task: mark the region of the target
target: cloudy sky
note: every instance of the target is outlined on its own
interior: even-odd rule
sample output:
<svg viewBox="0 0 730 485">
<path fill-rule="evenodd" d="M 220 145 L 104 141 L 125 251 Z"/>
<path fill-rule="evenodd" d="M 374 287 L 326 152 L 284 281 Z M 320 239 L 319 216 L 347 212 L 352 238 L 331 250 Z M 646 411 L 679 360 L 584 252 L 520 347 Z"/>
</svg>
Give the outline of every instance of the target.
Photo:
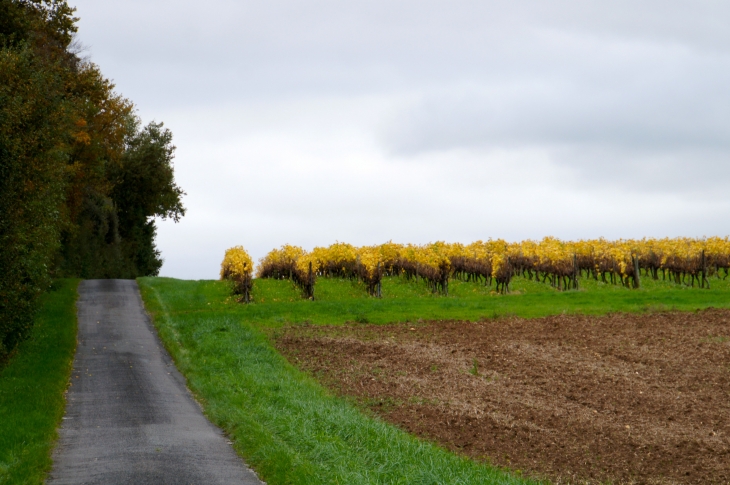
<svg viewBox="0 0 730 485">
<path fill-rule="evenodd" d="M 186 192 L 187 215 L 179 224 L 160 222 L 158 244 L 166 261 L 160 274 L 182 278 L 215 278 L 225 248 L 242 243 L 256 259 L 286 242 L 308 248 L 340 241 L 361 245 L 392 241 L 422 243 L 438 240 L 469 242 L 490 237 L 516 240 L 554 235 L 561 238 L 730 235 L 730 18 L 730 3 L 723 1 L 445 1 L 209 0 L 205 2 L 182 0 L 72 0 L 81 19 L 78 38 L 91 60 L 136 104 L 143 121 L 163 121 L 175 135 L 177 180 Z"/>
</svg>

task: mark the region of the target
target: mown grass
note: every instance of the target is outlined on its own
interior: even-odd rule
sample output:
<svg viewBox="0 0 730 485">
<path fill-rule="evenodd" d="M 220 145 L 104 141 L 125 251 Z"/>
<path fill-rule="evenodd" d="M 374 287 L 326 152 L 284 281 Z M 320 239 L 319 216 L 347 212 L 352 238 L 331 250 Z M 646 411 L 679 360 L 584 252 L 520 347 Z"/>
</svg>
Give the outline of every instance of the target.
<svg viewBox="0 0 730 485">
<path fill-rule="evenodd" d="M 0 372 L 0 483 L 15 484 L 42 484 L 52 464 L 50 455 L 57 436 L 57 428 L 64 413 L 65 402 L 64 393 L 69 380 L 76 343 L 76 301 L 78 280 L 58 280 L 43 298 L 30 338 L 20 344 L 15 355 Z"/>
<path fill-rule="evenodd" d="M 523 483 L 517 471 L 507 474 L 465 459 L 410 436 L 357 410 L 353 405 L 331 395 L 316 382 L 290 365 L 270 344 L 265 333 L 291 323 L 340 324 L 349 321 L 380 323 L 402 321 L 461 319 L 473 320 L 511 315 L 535 317 L 559 313 L 597 314 L 620 311 L 694 310 L 709 307 L 730 307 L 730 281 L 712 279 L 712 289 L 688 288 L 661 281 L 643 281 L 643 289 L 633 290 L 583 279 L 581 291 L 558 292 L 547 285 L 518 278 L 513 282 L 511 295 L 497 295 L 480 285 L 451 281 L 449 297 L 432 295 L 423 284 L 390 277 L 383 282 L 383 299 L 370 298 L 362 285 L 345 280 L 319 279 L 313 301 L 302 300 L 299 291 L 287 281 L 254 280 L 254 303 L 242 306 L 231 297 L 228 283 L 216 281 L 186 281 L 163 278 L 140 278 L 143 298 L 165 343 L 213 422 L 225 429 L 234 440 L 236 448 L 269 484 L 360 483 L 416 484 L 421 483 Z"/>
</svg>

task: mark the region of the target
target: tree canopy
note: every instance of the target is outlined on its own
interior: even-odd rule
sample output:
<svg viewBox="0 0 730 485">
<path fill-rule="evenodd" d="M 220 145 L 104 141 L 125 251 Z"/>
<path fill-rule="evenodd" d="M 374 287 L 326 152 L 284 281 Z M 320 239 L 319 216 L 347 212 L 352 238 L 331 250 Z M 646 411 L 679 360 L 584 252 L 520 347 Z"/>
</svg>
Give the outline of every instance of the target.
<svg viewBox="0 0 730 485">
<path fill-rule="evenodd" d="M 48 286 L 53 277 L 126 278 L 157 274 L 162 264 L 160 253 L 155 247 L 156 217 L 178 221 L 186 213 L 181 200 L 185 192 L 174 181 L 172 133 L 160 122 L 143 126 L 132 102 L 116 92 L 114 84 L 104 77 L 97 66 L 80 58 L 74 50 L 73 40 L 77 29 L 73 10 L 65 0 L 0 0 L 0 363 L 29 331 L 37 298 Z"/>
</svg>

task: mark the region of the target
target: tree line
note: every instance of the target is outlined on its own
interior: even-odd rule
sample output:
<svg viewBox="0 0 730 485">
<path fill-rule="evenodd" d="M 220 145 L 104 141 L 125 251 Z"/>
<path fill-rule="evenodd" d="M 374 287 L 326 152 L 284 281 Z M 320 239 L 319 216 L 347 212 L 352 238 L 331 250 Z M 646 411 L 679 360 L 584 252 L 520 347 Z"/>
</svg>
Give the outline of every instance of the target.
<svg viewBox="0 0 730 485">
<path fill-rule="evenodd" d="M 157 274 L 162 264 L 161 256 L 155 245 L 155 218 L 179 220 L 185 213 L 181 200 L 184 193 L 174 180 L 172 133 L 160 123 L 142 124 L 131 101 L 116 92 L 114 84 L 102 75 L 98 67 L 80 56 L 74 40 L 78 20 L 65 0 L 0 0 L 0 364 L 29 332 L 40 294 L 58 277 L 101 278 L 128 278 Z"/>
</svg>

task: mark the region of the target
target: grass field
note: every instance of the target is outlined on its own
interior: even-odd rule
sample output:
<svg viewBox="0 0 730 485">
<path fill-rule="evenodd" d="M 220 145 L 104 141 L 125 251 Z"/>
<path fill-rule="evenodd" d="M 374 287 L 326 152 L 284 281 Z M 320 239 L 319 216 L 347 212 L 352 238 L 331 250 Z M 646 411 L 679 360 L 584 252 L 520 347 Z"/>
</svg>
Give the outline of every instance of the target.
<svg viewBox="0 0 730 485">
<path fill-rule="evenodd" d="M 432 295 L 424 284 L 407 281 L 401 278 L 385 278 L 383 282 L 383 299 L 370 298 L 361 284 L 344 280 L 320 278 L 317 282 L 314 302 L 302 299 L 298 290 L 288 281 L 254 279 L 253 304 L 241 305 L 230 297 L 228 283 L 217 281 L 188 281 L 160 278 L 147 281 L 165 293 L 166 303 L 177 312 L 196 312 L 231 313 L 258 327 L 274 328 L 291 323 L 337 324 L 352 321 L 363 323 L 386 323 L 402 321 L 459 319 L 472 321 L 510 315 L 530 318 L 563 313 L 602 314 L 613 312 L 647 312 L 665 310 L 696 310 L 710 307 L 723 308 L 730 307 L 730 280 L 711 279 L 712 288 L 704 290 L 646 278 L 642 280 L 642 289 L 635 290 L 585 279 L 581 280 L 581 290 L 560 292 L 547 285 L 516 277 L 511 285 L 512 293 L 507 295 L 492 294 L 489 288 L 456 280 L 450 282 L 450 293 L 448 297 Z"/>
<path fill-rule="evenodd" d="M 712 290 L 693 289 L 658 281 L 644 281 L 642 290 L 632 290 L 585 280 L 580 291 L 558 292 L 546 285 L 516 278 L 510 295 L 496 295 L 478 285 L 451 281 L 449 297 L 431 295 L 424 285 L 390 277 L 383 282 L 383 299 L 368 298 L 363 287 L 351 281 L 319 279 L 313 301 L 302 301 L 298 291 L 288 281 L 254 280 L 254 303 L 243 306 L 230 297 L 228 283 L 215 281 L 185 281 L 163 278 L 143 278 L 139 280 L 146 306 L 152 314 L 161 336 L 211 419 L 230 434 L 237 449 L 269 484 L 300 483 L 521 483 L 518 469 L 509 475 L 464 459 L 408 435 L 387 424 L 367 416 L 352 405 L 336 397 L 291 365 L 272 347 L 265 334 L 290 323 L 339 324 L 349 321 L 378 323 L 426 320 L 481 320 L 507 315 L 533 317 L 564 313 L 599 314 L 618 311 L 643 312 L 672 309 L 687 310 L 730 306 L 730 282 L 712 279 Z"/>
<path fill-rule="evenodd" d="M 42 307 L 36 319 L 31 337 L 20 345 L 15 355 L 0 373 L 0 483 L 15 484 L 31 484 L 42 483 L 51 466 L 50 454 L 57 435 L 57 428 L 63 415 L 65 403 L 64 392 L 68 383 L 76 342 L 76 313 L 75 308 L 78 280 L 58 280 L 43 298 Z"/>
</svg>

